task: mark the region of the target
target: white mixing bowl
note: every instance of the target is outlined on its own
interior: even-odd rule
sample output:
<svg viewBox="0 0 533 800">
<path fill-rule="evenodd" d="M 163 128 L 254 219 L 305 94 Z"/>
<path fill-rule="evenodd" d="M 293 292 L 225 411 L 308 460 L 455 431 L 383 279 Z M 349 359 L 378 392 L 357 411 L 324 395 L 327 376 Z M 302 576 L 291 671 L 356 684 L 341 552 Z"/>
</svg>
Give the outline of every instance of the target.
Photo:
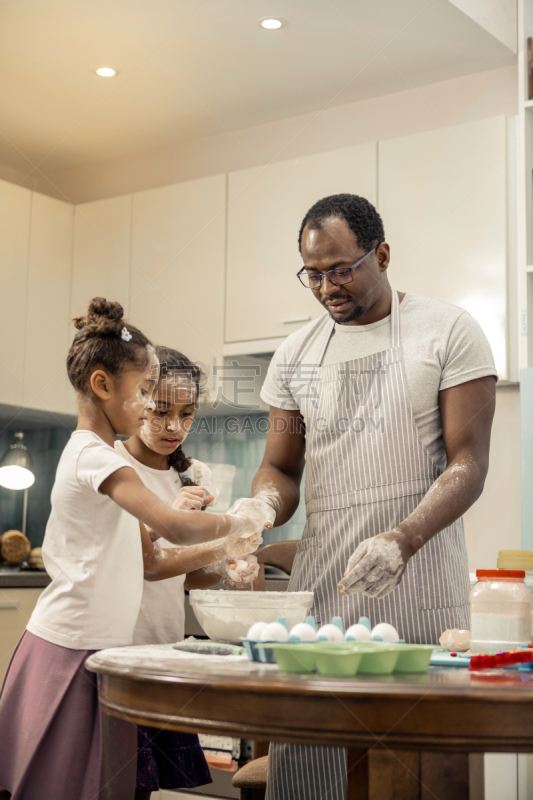
<svg viewBox="0 0 533 800">
<path fill-rule="evenodd" d="M 314 592 L 283 592 L 265 591 L 261 592 L 212 590 L 191 590 L 189 596 L 190 602 L 198 621 L 211 640 L 231 643 L 240 642 L 240 637 L 245 637 L 252 624 L 259 621 L 267 623 L 275 621 L 278 616 L 286 617 L 290 630 L 296 624 L 304 621 L 312 606 L 314 597 Z"/>
</svg>

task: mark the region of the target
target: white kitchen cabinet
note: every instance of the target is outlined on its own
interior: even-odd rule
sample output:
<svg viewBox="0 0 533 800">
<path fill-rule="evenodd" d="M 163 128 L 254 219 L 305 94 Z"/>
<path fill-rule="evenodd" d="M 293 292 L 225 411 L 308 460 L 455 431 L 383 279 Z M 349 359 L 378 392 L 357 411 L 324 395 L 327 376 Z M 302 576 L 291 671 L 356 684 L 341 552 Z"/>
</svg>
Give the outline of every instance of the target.
<svg viewBox="0 0 533 800">
<path fill-rule="evenodd" d="M 31 219 L 25 340 L 24 385 L 23 404 L 36 409 L 57 412 L 67 412 L 67 392 L 66 357 L 71 336 L 69 328 L 73 221 L 73 208 L 69 204 L 38 193 L 33 193 Z"/>
<path fill-rule="evenodd" d="M 230 173 L 228 191 L 228 235 L 225 342 L 233 342 L 280 337 L 292 333 L 306 322 L 323 314 L 323 309 L 310 291 L 302 286 L 295 275 L 302 265 L 298 247 L 298 234 L 302 219 L 309 208 L 322 197 L 345 192 L 362 195 L 375 204 L 377 175 L 375 142 Z"/>
<path fill-rule="evenodd" d="M 433 297 L 465 308 L 479 321 L 490 342 L 501 377 L 508 377 L 507 314 L 506 136 L 505 117 L 495 117 L 386 141 L 379 143 L 379 210 L 384 221 L 386 240 L 391 246 L 390 282 L 396 289 Z"/>
<path fill-rule="evenodd" d="M 89 301 L 94 297 L 99 296 L 120 302 L 129 318 L 131 246 L 131 226 L 132 194 L 83 204 L 75 207 L 71 305 L 70 317 L 82 315 L 87 311 Z M 69 387 L 69 411 L 76 414 L 75 392 Z M 76 332 L 71 325 L 69 343 Z"/>
<path fill-rule="evenodd" d="M 0 277 L 1 285 L 0 328 L 0 403 L 21 405 L 24 397 L 24 369 L 26 304 L 28 281 L 28 261 L 30 230 L 31 202 L 32 192 L 5 181 L 0 181 Z"/>
<path fill-rule="evenodd" d="M 94 296 L 101 296 L 107 299 L 119 301 L 124 307 L 126 314 L 129 314 L 131 245 L 131 218 L 132 196 L 128 195 L 78 205 L 75 209 L 71 315 L 76 316 L 85 313 L 89 302 Z"/>
<path fill-rule="evenodd" d="M 134 195 L 132 236 L 131 319 L 150 337 L 154 344 L 170 346 L 183 352 L 194 361 L 201 361 L 208 369 L 214 360 L 222 361 L 225 233 L 226 176 L 219 175 L 142 192 Z"/>
<path fill-rule="evenodd" d="M 25 629 L 37 602 L 38 598 L 43 590 L 42 588 L 3 588 L 0 593 L 0 684 L 2 683 L 14 650 Z"/>
</svg>

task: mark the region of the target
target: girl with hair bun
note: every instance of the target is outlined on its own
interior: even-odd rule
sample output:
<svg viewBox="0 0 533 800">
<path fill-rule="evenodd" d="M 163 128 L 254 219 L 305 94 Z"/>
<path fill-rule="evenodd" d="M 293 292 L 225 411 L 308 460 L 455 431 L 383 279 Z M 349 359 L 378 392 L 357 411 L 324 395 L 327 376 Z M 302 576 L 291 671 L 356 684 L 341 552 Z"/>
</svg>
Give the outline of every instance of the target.
<svg viewBox="0 0 533 800">
<path fill-rule="evenodd" d="M 153 397 L 154 407 L 148 411 L 146 420 L 136 433 L 126 441 L 115 441 L 115 448 L 136 470 L 146 485 L 162 498 L 182 509 L 201 510 L 216 503 L 218 494 L 211 471 L 206 464 L 187 457 L 183 451 L 183 444 L 190 430 L 196 409 L 203 394 L 205 376 L 200 367 L 182 353 L 167 347 L 157 347 L 156 352 L 160 365 L 159 381 Z M 230 554 L 232 558 L 222 557 L 218 540 L 180 549 L 182 554 L 182 574 L 164 582 L 145 583 L 140 611 L 134 633 L 134 644 L 140 645 L 175 642 L 183 639 L 185 614 L 184 589 L 209 588 L 225 576 L 232 585 L 243 587 L 250 584 L 257 576 L 259 569 L 257 559 L 241 546 Z M 149 800 L 151 792 L 194 787 L 211 782 L 208 766 L 196 735 L 138 725 L 137 800 Z M 176 546 L 162 537 L 155 542 L 155 546 L 176 552 Z"/>
<path fill-rule="evenodd" d="M 92 800 L 98 796 L 100 775 L 100 732 L 96 680 L 83 666 L 88 655 L 99 649 L 131 644 L 142 598 L 143 580 L 155 581 L 181 574 L 180 549 L 164 551 L 155 548 L 149 531 L 181 546 L 217 540 L 228 557 L 238 546 L 250 553 L 259 545 L 266 518 L 260 511 L 238 515 L 197 514 L 173 507 L 146 486 L 131 465 L 114 448 L 116 435 L 133 436 L 144 422 L 159 375 L 159 362 L 149 339 L 138 329 L 124 320 L 122 305 L 96 297 L 89 305 L 87 314 L 74 320 L 77 332 L 67 357 L 68 376 L 78 395 L 79 422 L 61 456 L 51 497 L 51 510 L 43 545 L 43 560 L 52 581 L 41 595 L 9 665 L 0 698 L 0 784 L 11 793 L 12 800 L 42 800 L 43 796 L 57 800 Z"/>
</svg>

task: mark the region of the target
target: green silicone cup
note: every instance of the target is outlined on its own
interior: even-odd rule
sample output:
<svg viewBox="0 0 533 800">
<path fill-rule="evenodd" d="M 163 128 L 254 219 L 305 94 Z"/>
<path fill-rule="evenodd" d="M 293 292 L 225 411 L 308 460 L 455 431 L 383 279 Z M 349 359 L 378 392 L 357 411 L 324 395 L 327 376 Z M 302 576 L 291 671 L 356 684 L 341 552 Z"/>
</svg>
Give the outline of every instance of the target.
<svg viewBox="0 0 533 800">
<path fill-rule="evenodd" d="M 317 648 L 314 655 L 317 671 L 320 675 L 341 676 L 354 676 L 357 672 L 363 657 L 363 653 L 352 648 L 343 650 L 341 649 Z"/>
<path fill-rule="evenodd" d="M 434 645 L 413 645 L 403 644 L 398 649 L 399 655 L 395 670 L 398 673 L 421 673 L 426 672 L 429 666 L 431 657 L 435 649 Z"/>
<path fill-rule="evenodd" d="M 362 648 L 362 659 L 359 668 L 360 674 L 371 674 L 378 675 L 391 674 L 395 669 L 399 656 L 397 648 L 384 645 L 378 649 Z"/>
<path fill-rule="evenodd" d="M 279 643 L 269 643 L 269 647 L 273 650 L 278 665 L 281 670 L 294 673 L 313 673 L 315 664 L 315 653 L 312 645 L 309 646 L 300 644 Z"/>
</svg>

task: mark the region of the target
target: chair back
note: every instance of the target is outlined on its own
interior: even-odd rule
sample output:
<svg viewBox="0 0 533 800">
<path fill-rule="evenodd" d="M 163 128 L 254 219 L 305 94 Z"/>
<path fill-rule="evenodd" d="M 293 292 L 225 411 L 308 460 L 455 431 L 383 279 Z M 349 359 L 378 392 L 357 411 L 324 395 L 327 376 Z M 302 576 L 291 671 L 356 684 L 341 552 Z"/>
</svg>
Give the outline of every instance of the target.
<svg viewBox="0 0 533 800">
<path fill-rule="evenodd" d="M 266 545 L 256 552 L 257 559 L 260 565 L 260 570 L 259 575 L 253 585 L 254 591 L 263 591 L 266 589 L 265 578 L 265 565 L 276 567 L 291 575 L 292 568 L 298 545 L 298 540 L 288 540 L 290 541 L 279 542 Z"/>
</svg>

